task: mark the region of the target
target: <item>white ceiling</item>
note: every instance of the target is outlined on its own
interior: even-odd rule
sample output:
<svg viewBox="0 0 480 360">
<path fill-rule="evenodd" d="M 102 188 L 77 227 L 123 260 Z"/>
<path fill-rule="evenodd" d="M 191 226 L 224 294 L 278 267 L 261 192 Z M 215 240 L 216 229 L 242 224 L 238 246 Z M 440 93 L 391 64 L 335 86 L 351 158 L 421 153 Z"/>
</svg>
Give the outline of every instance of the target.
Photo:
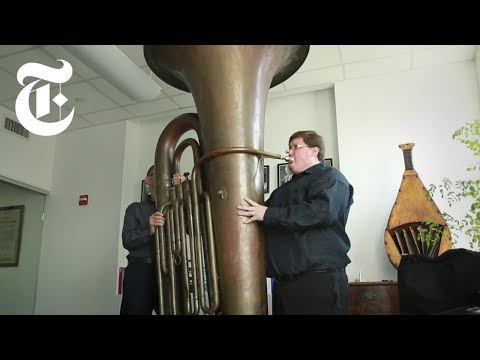
<svg viewBox="0 0 480 360">
<path fill-rule="evenodd" d="M 60 45 L 0 45 L 0 104 L 12 112 L 15 112 L 15 100 L 22 87 L 15 78 L 19 67 L 26 63 L 35 62 L 57 68 L 61 66 L 55 59 L 64 59 L 72 65 L 74 74 L 68 82 L 62 85 L 62 92 L 69 100 L 63 107 L 62 114 L 68 114 L 70 108 L 75 107 L 74 121 L 66 131 L 70 130 L 130 119 L 151 119 L 177 116 L 183 113 L 196 111 L 191 94 L 171 87 L 151 73 L 144 58 L 142 45 L 117 45 L 139 68 L 146 72 L 162 89 L 161 96 L 153 100 L 140 102 L 132 100 L 84 63 L 76 58 Z M 327 88 L 339 81 L 405 71 L 422 67 L 474 60 L 476 49 L 476 45 L 462 45 L 456 46 L 432 45 L 312 45 L 305 63 L 294 75 L 283 83 L 270 90 L 269 96 L 274 97 Z"/>
</svg>

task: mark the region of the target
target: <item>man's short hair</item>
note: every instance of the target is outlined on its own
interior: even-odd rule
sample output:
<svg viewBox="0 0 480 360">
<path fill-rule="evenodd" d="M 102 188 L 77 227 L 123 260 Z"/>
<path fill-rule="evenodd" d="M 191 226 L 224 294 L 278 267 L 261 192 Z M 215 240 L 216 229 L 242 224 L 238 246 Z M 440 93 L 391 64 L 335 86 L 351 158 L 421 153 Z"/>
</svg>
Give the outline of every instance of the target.
<svg viewBox="0 0 480 360">
<path fill-rule="evenodd" d="M 153 175 L 154 173 L 154 165 L 153 165 L 148 169 L 147 174 L 147 176 Z"/>
</svg>

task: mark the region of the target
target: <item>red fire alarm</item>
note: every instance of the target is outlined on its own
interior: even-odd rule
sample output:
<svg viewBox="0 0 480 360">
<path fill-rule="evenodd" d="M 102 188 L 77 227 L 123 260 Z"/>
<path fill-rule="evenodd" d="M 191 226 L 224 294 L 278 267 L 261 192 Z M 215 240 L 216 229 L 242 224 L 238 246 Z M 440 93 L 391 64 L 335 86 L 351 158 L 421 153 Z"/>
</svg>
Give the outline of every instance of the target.
<svg viewBox="0 0 480 360">
<path fill-rule="evenodd" d="M 88 205 L 88 201 L 89 195 L 80 195 L 79 198 L 79 205 Z"/>
</svg>

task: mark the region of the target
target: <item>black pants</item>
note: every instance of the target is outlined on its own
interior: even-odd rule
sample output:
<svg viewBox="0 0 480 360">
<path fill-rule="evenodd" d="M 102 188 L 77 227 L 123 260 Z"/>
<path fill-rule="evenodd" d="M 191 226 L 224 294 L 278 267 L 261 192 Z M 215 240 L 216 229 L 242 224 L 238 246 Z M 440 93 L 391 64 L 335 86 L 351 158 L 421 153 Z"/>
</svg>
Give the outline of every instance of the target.
<svg viewBox="0 0 480 360">
<path fill-rule="evenodd" d="M 158 314 L 158 285 L 156 279 L 155 264 L 151 263 L 135 262 L 129 262 L 125 270 L 123 285 L 123 294 L 120 312 L 120 315 L 151 315 L 153 310 Z"/>
<path fill-rule="evenodd" d="M 274 281 L 272 291 L 272 315 L 325 315 L 329 314 L 334 315 L 348 314 L 349 291 L 348 278 L 344 271 L 328 272 L 306 272 L 290 280 L 282 281 Z"/>
</svg>

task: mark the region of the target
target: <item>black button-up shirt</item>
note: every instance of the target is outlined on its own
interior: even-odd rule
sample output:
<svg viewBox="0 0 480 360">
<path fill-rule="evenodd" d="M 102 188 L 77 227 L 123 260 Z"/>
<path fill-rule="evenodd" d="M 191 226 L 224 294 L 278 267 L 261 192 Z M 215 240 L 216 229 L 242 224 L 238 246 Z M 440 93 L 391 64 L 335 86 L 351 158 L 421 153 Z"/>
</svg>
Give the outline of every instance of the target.
<svg viewBox="0 0 480 360">
<path fill-rule="evenodd" d="M 128 206 L 125 213 L 122 235 L 122 243 L 124 248 L 129 251 L 127 258 L 134 257 L 146 258 L 154 256 L 155 252 L 154 236 L 150 235 L 149 218 L 156 210 L 155 206 L 155 202 L 147 198 L 147 199 L 141 202 L 134 202 Z"/>
<path fill-rule="evenodd" d="M 353 188 L 342 173 L 335 168 L 327 166 L 322 162 L 306 170 L 302 173 L 293 176 L 291 180 L 275 190 L 265 204 L 268 208 L 264 216 L 264 229 L 266 242 L 267 272 L 267 277 L 277 277 L 281 275 L 291 275 L 310 270 L 334 270 L 343 268 L 351 262 L 347 254 L 350 248 L 350 241 L 345 231 L 350 207 L 353 202 Z"/>
</svg>

